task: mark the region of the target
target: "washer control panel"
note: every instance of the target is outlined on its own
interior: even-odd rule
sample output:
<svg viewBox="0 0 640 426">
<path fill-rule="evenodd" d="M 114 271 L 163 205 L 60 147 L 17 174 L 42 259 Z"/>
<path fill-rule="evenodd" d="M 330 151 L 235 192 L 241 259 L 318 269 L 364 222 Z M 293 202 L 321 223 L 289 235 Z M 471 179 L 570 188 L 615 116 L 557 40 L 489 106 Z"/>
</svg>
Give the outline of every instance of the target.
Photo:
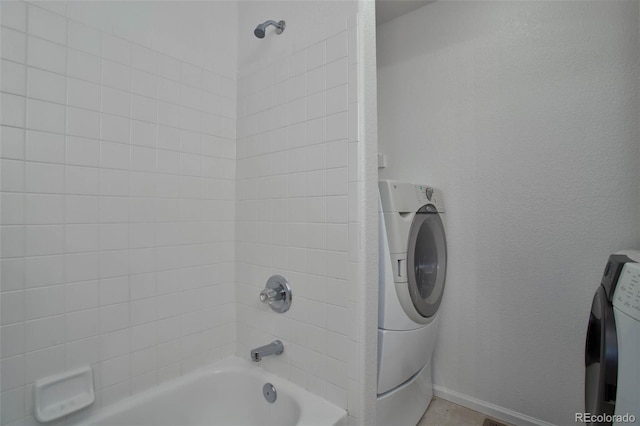
<svg viewBox="0 0 640 426">
<path fill-rule="evenodd" d="M 414 213 L 424 206 L 430 204 L 436 207 L 437 212 L 444 213 L 444 201 L 441 191 L 434 187 L 428 185 L 411 183 L 389 180 L 379 180 L 379 188 L 381 201 L 382 211 L 387 212 Z"/>
<path fill-rule="evenodd" d="M 613 305 L 626 314 L 639 321 L 640 321 L 640 264 L 636 263 L 627 263 L 623 266 L 613 297 Z"/>
<path fill-rule="evenodd" d="M 414 189 L 417 203 L 422 206 L 429 204 L 436 206 L 437 210 L 442 212 L 443 208 L 440 198 L 440 191 L 433 187 L 425 185 L 414 185 Z"/>
</svg>

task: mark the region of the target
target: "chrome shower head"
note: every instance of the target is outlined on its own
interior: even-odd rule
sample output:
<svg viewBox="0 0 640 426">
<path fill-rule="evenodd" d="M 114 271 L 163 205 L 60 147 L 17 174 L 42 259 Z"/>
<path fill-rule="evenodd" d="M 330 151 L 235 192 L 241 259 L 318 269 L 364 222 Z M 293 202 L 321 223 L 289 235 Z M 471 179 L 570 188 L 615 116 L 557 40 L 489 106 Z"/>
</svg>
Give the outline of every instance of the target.
<svg viewBox="0 0 640 426">
<path fill-rule="evenodd" d="M 276 27 L 276 34 L 280 34 L 285 30 L 286 25 L 284 19 L 278 22 L 271 20 L 270 20 L 258 25 L 254 31 L 254 35 L 258 38 L 264 38 L 266 33 L 265 31 L 267 26 L 272 25 Z"/>
</svg>

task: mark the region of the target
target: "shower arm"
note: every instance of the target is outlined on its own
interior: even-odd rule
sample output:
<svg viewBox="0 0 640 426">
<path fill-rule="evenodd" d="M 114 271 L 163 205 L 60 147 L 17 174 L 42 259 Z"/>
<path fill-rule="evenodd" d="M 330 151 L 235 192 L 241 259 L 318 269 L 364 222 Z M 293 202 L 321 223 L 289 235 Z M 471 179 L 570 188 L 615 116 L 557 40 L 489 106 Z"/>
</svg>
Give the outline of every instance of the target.
<svg viewBox="0 0 640 426">
<path fill-rule="evenodd" d="M 270 25 L 274 25 L 272 26 L 276 27 L 276 32 L 277 34 L 281 34 L 284 30 L 284 21 L 277 22 L 273 20 L 268 20 L 262 24 L 265 28 Z"/>
</svg>

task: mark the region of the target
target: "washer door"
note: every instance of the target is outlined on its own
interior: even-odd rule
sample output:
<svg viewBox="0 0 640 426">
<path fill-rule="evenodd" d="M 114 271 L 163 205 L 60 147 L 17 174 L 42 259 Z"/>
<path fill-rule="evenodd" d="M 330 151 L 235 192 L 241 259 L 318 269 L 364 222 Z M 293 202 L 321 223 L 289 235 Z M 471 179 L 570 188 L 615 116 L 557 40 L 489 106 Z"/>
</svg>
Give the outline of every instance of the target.
<svg viewBox="0 0 640 426">
<path fill-rule="evenodd" d="M 618 361 L 618 350 L 615 320 L 612 306 L 609 302 L 604 288 L 600 285 L 593 298 L 587 333 L 585 348 L 585 412 L 595 415 L 608 414 L 614 414 L 617 385 Z M 611 425 L 611 422 L 604 422 L 597 425 Z"/>
<path fill-rule="evenodd" d="M 421 208 L 415 216 L 410 229 L 407 256 L 408 278 L 408 287 L 411 300 L 415 308 L 422 317 L 428 318 L 433 316 L 437 311 L 442 299 L 446 275 L 447 256 L 445 232 L 442 221 L 434 206 L 426 205 Z"/>
</svg>

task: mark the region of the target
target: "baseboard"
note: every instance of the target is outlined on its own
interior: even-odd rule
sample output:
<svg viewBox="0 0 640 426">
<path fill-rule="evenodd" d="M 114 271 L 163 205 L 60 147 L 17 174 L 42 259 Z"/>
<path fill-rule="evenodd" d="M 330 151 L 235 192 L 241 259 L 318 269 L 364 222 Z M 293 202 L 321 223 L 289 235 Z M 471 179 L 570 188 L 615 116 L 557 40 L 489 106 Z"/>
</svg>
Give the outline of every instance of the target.
<svg viewBox="0 0 640 426">
<path fill-rule="evenodd" d="M 434 385 L 434 396 L 439 398 L 444 399 L 484 414 L 490 417 L 518 426 L 553 426 L 552 424 L 503 407 L 498 406 L 442 387 Z"/>
</svg>

